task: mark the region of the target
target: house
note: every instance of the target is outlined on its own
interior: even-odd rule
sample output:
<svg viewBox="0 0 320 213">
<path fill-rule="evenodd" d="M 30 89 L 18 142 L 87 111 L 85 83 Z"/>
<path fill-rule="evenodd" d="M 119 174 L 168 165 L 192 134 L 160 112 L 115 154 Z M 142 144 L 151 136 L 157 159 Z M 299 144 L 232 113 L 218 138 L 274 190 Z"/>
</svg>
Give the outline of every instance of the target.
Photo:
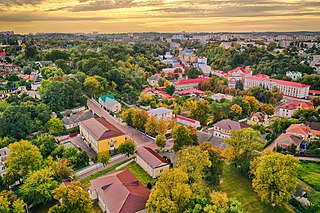
<svg viewBox="0 0 320 213">
<path fill-rule="evenodd" d="M 214 136 L 212 133 L 210 133 L 202 131 L 197 131 L 198 141 L 201 144 L 205 142 L 209 142 L 213 148 L 214 149 L 222 152 L 224 150 L 227 148 L 226 143 L 225 145 L 224 140 L 223 138 Z"/>
<path fill-rule="evenodd" d="M 103 152 L 106 151 L 112 151 L 118 148 L 121 143 L 125 142 L 125 133 L 124 133 L 111 124 L 106 121 L 105 118 L 92 118 L 87 120 L 79 122 L 79 126 L 80 132 L 83 138 L 85 143 L 90 147 L 97 153 Z"/>
<path fill-rule="evenodd" d="M 254 125 L 261 124 L 265 126 L 269 126 L 271 123 L 269 119 L 269 117 L 266 113 L 262 112 L 255 112 L 257 113 L 252 113 L 252 114 L 249 120 L 247 120 L 247 124 L 252 125 Z"/>
<path fill-rule="evenodd" d="M 302 137 L 299 136 L 286 133 L 282 133 L 274 142 L 276 147 L 277 146 L 278 146 L 285 150 L 286 150 L 291 146 L 293 145 L 297 147 L 297 149 L 300 149 L 300 147 L 303 142 L 304 141 Z"/>
<path fill-rule="evenodd" d="M 278 115 L 281 117 L 286 118 L 291 118 L 293 114 L 296 110 L 301 109 L 314 108 L 314 107 L 311 103 L 299 101 L 293 101 L 293 102 L 286 104 L 280 106 L 278 111 Z"/>
<path fill-rule="evenodd" d="M 170 99 L 174 97 L 159 89 L 162 87 L 158 87 L 158 89 L 152 88 L 146 88 L 141 92 L 143 93 L 163 99 L 163 98 L 168 99 Z"/>
<path fill-rule="evenodd" d="M 302 137 L 304 140 L 308 141 L 319 138 L 320 134 L 320 131 L 312 129 L 304 124 L 292 124 L 286 131 L 286 133 Z"/>
<path fill-rule="evenodd" d="M 252 76 L 252 71 L 250 70 L 250 66 L 247 66 L 244 70 L 242 67 L 238 67 L 232 70 L 228 71 L 227 75 L 228 81 L 228 86 L 231 88 L 235 88 L 236 82 L 239 81 L 243 83 L 245 82 L 245 77 Z"/>
<path fill-rule="evenodd" d="M 147 82 L 152 86 L 158 86 L 158 82 L 161 78 L 161 77 L 157 75 L 153 75 L 147 78 Z"/>
<path fill-rule="evenodd" d="M 89 193 L 92 200 L 98 203 L 99 206 L 103 212 L 112 213 L 131 213 L 140 212 L 138 213 L 146 212 L 146 204 L 149 197 L 150 191 L 138 181 L 136 177 L 128 170 L 124 170 L 97 178 L 90 181 Z"/>
<path fill-rule="evenodd" d="M 198 88 L 198 84 L 201 82 L 208 80 L 208 78 L 204 78 L 206 77 L 202 78 L 198 78 L 194 79 L 182 80 L 174 82 L 174 84 L 176 91 L 191 89 L 196 89 Z"/>
<path fill-rule="evenodd" d="M 220 99 L 225 99 L 231 101 L 233 100 L 233 96 L 229 94 L 215 93 L 217 94 L 214 94 L 211 96 L 213 100 L 218 101 L 222 100 Z"/>
<path fill-rule="evenodd" d="M 169 168 L 170 164 L 162 157 L 150 148 L 148 147 L 143 147 L 145 146 L 138 148 L 136 152 L 136 163 L 140 165 L 152 178 L 156 178 L 161 175 L 164 171 L 169 170 Z"/>
<path fill-rule="evenodd" d="M 258 74 L 256 75 L 250 76 L 246 76 L 245 78 L 244 89 L 248 89 L 255 86 L 262 86 L 267 89 L 272 90 L 273 87 L 277 87 L 283 94 L 283 95 L 297 98 L 306 98 L 308 97 L 310 85 L 294 82 L 275 79 L 269 77 L 269 76 L 262 74 Z"/>
<path fill-rule="evenodd" d="M 168 120 L 172 119 L 173 115 L 173 111 L 169 109 L 162 107 L 154 109 L 148 111 L 150 117 L 151 116 L 157 116 L 155 117 L 159 120 L 160 119 Z"/>
<path fill-rule="evenodd" d="M 233 121 L 229 119 L 225 119 L 218 122 L 213 125 L 213 136 L 219 137 L 222 138 L 229 138 L 232 130 L 240 130 L 244 128 L 248 128 L 249 127 L 247 124 L 241 123 L 234 121 Z"/>
<path fill-rule="evenodd" d="M 9 152 L 9 148 L 7 147 L 3 147 L 5 148 L 1 148 L 0 151 L 0 176 L 3 177 L 5 173 L 5 165 Z"/>
<path fill-rule="evenodd" d="M 182 125 L 189 126 L 194 127 L 192 128 L 197 128 L 201 126 L 200 122 L 196 120 L 189 118 L 179 115 L 176 115 L 177 122 Z"/>
<path fill-rule="evenodd" d="M 197 89 L 189 89 L 187 90 L 183 90 L 178 92 L 179 96 L 204 96 L 205 92 Z"/>
<path fill-rule="evenodd" d="M 286 76 L 291 78 L 291 79 L 295 80 L 302 77 L 302 73 L 297 71 L 288 71 L 287 73 L 286 71 Z"/>
<path fill-rule="evenodd" d="M 101 106 L 103 108 L 113 113 L 117 113 L 121 112 L 121 104 L 117 101 L 116 100 L 109 97 L 107 96 L 109 95 L 104 95 L 99 97 L 99 103 Z"/>
<path fill-rule="evenodd" d="M 71 116 L 66 116 L 62 118 L 62 121 L 66 129 L 70 129 L 78 126 L 78 123 L 82 121 L 87 120 L 94 117 L 92 113 L 88 110 L 74 114 L 69 115 Z"/>
</svg>

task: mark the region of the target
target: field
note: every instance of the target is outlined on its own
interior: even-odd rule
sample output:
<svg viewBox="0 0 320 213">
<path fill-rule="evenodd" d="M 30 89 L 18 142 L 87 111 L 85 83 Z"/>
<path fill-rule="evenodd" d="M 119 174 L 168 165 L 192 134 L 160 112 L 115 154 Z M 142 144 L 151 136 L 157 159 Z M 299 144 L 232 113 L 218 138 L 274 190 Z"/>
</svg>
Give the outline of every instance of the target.
<svg viewBox="0 0 320 213">
<path fill-rule="evenodd" d="M 273 207 L 262 202 L 258 196 L 254 191 L 251 186 L 251 180 L 246 177 L 235 169 L 233 166 L 225 165 L 223 174 L 223 178 L 222 183 L 220 189 L 228 194 L 228 197 L 236 198 L 240 202 L 243 209 L 245 213 L 283 213 L 294 212 L 286 208 Z"/>
<path fill-rule="evenodd" d="M 137 164 L 134 162 L 133 162 L 128 165 L 122 168 L 123 170 L 125 169 L 129 169 L 134 176 L 146 187 L 149 182 L 153 185 L 155 183 L 155 179 L 154 179 L 146 172 Z"/>
<path fill-rule="evenodd" d="M 309 185 L 314 189 L 318 191 L 320 191 L 320 163 L 308 162 L 305 161 L 301 162 L 301 168 L 299 172 L 299 178 L 303 181 Z"/>
</svg>

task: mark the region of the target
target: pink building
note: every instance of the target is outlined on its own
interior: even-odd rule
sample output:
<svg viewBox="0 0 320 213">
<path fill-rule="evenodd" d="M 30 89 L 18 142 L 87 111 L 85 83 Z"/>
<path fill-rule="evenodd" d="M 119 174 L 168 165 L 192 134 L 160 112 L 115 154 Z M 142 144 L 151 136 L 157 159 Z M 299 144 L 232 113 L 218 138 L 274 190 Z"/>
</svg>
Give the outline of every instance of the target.
<svg viewBox="0 0 320 213">
<path fill-rule="evenodd" d="M 198 88 L 198 84 L 204 81 L 209 79 L 207 78 L 198 78 L 194 79 L 182 80 L 174 82 L 175 89 L 178 91 L 183 90 L 192 89 L 196 89 Z"/>
<path fill-rule="evenodd" d="M 236 82 L 239 81 L 243 82 L 245 81 L 245 77 L 250 76 L 252 76 L 252 71 L 251 71 L 249 66 L 248 65 L 245 69 L 238 67 L 232 70 L 228 71 L 227 77 L 228 79 L 228 86 L 231 88 L 235 88 Z"/>
<path fill-rule="evenodd" d="M 288 96 L 298 98 L 305 98 L 308 96 L 309 92 L 310 85 L 300 83 L 281 80 L 274 79 L 269 77 L 269 76 L 262 74 L 256 74 L 258 75 L 249 76 L 245 77 L 245 80 L 244 89 L 247 89 L 256 86 L 262 86 L 270 90 L 274 87 L 275 87 L 279 88 L 282 93 L 286 96 Z"/>
</svg>

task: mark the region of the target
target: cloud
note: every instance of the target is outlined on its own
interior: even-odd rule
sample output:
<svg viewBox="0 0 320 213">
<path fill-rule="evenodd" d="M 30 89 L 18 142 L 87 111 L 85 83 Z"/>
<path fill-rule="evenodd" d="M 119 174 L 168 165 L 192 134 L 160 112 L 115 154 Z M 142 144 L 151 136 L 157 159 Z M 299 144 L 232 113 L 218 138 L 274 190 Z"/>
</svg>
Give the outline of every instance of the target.
<svg viewBox="0 0 320 213">
<path fill-rule="evenodd" d="M 41 3 L 45 0 L 1 0 L 0 4 L 8 6 L 17 5 L 21 6 L 22 5 L 36 5 Z"/>
</svg>

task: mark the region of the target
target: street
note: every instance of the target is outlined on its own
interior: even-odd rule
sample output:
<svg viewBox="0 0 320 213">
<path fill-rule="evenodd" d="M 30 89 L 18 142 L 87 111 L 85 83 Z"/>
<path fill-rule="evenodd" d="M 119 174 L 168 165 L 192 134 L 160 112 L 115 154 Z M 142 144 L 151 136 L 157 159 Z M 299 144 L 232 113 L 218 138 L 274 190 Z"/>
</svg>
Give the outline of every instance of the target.
<svg viewBox="0 0 320 213">
<path fill-rule="evenodd" d="M 101 108 L 97 102 L 91 99 L 87 99 L 87 105 L 90 110 L 91 110 L 96 114 L 101 117 L 104 117 L 107 121 L 126 134 L 128 138 L 129 138 L 135 142 L 138 149 L 140 146 L 144 146 L 153 144 L 153 140 L 147 137 L 143 134 L 133 128 L 130 127 L 125 124 L 120 122 L 119 119 L 112 116 L 106 111 Z"/>
</svg>

